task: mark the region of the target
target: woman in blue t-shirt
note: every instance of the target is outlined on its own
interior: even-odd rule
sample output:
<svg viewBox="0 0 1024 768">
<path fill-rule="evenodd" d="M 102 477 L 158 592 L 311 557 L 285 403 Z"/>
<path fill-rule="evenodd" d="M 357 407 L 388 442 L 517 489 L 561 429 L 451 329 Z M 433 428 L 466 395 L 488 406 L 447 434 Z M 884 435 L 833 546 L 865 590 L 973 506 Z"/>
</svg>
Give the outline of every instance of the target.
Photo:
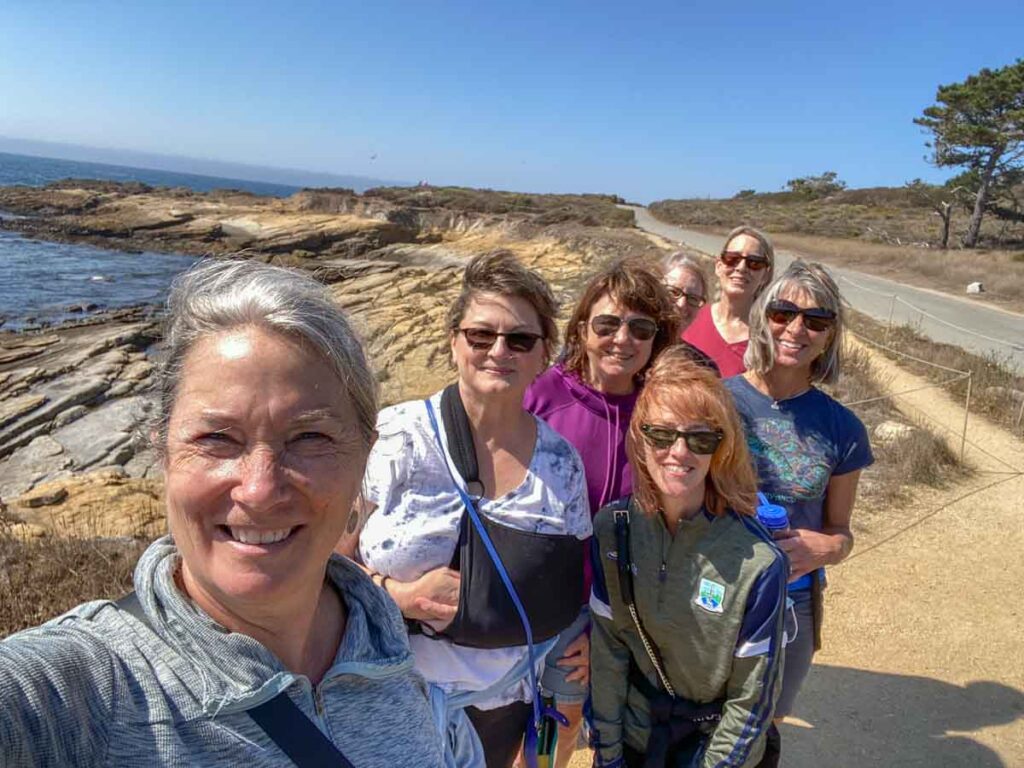
<svg viewBox="0 0 1024 768">
<path fill-rule="evenodd" d="M 850 523 L 860 473 L 873 459 L 866 429 L 857 416 L 814 385 L 833 383 L 840 374 L 843 325 L 843 311 L 838 286 L 820 265 L 796 260 L 764 291 L 751 310 L 749 346 L 745 356 L 747 371 L 726 381 L 746 428 L 748 444 L 757 468 L 760 488 L 770 500 L 787 508 L 791 529 L 776 535 L 791 564 L 789 595 L 794 600 L 798 631 L 787 648 L 783 687 L 776 709 L 776 719 L 788 715 L 810 666 L 820 631 L 820 600 L 824 566 L 836 564 L 848 556 L 854 544 Z"/>
</svg>

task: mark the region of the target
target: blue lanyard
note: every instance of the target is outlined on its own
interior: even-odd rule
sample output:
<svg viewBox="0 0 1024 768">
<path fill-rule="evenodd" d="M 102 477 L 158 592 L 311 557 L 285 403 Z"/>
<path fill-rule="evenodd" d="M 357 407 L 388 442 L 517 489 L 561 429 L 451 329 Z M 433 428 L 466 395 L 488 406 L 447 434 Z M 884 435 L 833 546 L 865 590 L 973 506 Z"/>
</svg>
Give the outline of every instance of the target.
<svg viewBox="0 0 1024 768">
<path fill-rule="evenodd" d="M 522 623 L 526 635 L 529 658 L 529 675 L 532 694 L 533 718 L 527 731 L 524 752 L 530 768 L 535 768 L 537 761 L 537 740 L 543 717 L 552 717 L 560 721 L 566 720 L 557 710 L 543 706 L 540 697 L 540 691 L 536 673 L 536 655 L 530 623 L 524 607 L 506 570 L 479 516 L 474 502 L 455 477 L 448 462 L 434 410 L 430 400 L 424 400 L 435 438 L 440 448 L 447 468 L 457 491 L 514 605 Z"/>
</svg>

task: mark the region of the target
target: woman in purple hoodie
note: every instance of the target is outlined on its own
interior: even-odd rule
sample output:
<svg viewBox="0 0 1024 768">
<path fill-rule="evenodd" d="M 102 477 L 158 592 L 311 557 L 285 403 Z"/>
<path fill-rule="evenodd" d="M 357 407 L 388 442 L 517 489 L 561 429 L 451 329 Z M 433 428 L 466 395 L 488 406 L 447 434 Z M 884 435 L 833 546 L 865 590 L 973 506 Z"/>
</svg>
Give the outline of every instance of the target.
<svg viewBox="0 0 1024 768">
<path fill-rule="evenodd" d="M 660 275 L 637 262 L 625 260 L 614 263 L 589 281 L 568 323 L 562 360 L 537 378 L 526 392 L 524 407 L 547 422 L 576 448 L 583 460 L 591 515 L 603 506 L 632 492 L 632 478 L 625 451 L 625 437 L 644 374 L 658 354 L 677 340 L 679 316 Z M 549 656 L 542 683 L 545 693 L 556 697 L 559 710 L 569 718 L 569 728 L 560 728 L 555 768 L 566 767 L 575 745 L 587 692 L 589 654 L 588 617 L 585 609 L 575 624 L 565 631 Z M 589 561 L 585 561 L 587 595 L 590 590 Z"/>
</svg>

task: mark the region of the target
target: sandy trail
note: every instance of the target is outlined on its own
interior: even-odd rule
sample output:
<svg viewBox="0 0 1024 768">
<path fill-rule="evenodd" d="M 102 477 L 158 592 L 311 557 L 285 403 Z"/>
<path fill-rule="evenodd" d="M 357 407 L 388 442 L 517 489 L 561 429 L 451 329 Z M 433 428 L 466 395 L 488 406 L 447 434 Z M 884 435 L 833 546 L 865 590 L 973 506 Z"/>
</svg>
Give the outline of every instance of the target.
<svg viewBox="0 0 1024 768">
<path fill-rule="evenodd" d="M 1024 442 L 975 416 L 969 422 L 966 458 L 978 474 L 955 488 L 918 493 L 912 502 L 890 510 L 858 510 L 854 517 L 858 543 L 850 559 L 830 571 L 823 647 L 803 690 L 794 717 L 782 727 L 785 768 L 862 768 L 866 766 L 898 766 L 991 768 L 1024 766 L 1024 645 L 1022 638 L 1024 584 Z M 891 393 L 918 391 L 895 398 L 896 405 L 908 416 L 940 428 L 959 452 L 964 405 L 876 353 L 871 362 Z M 588 753 L 576 754 L 573 768 L 591 765 Z"/>
<path fill-rule="evenodd" d="M 783 728 L 786 766 L 969 766 L 976 768 L 1024 765 L 1024 645 L 1021 641 L 1022 597 L 1024 593 L 1024 525 L 1024 443 L 1003 430 L 973 416 L 969 422 L 966 460 L 977 469 L 977 476 L 955 488 L 918 495 L 913 503 L 899 509 L 860 511 L 872 521 L 870 530 L 860 535 L 853 556 L 830 572 L 824 645 L 797 705 L 798 721 Z M 957 451 L 965 409 L 942 389 L 928 388 L 894 398 L 897 406 L 908 415 L 941 428 Z M 907 392 L 928 384 L 875 353 L 871 361 L 891 392 Z"/>
</svg>

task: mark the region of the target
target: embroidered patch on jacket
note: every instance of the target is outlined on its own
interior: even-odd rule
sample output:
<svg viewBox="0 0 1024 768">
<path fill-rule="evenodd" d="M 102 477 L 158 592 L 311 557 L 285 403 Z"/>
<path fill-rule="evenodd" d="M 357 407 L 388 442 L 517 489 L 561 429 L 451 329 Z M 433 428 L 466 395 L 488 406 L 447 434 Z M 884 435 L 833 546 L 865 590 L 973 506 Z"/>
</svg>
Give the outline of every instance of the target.
<svg viewBox="0 0 1024 768">
<path fill-rule="evenodd" d="M 694 601 L 699 606 L 710 612 L 717 613 L 722 613 L 725 593 L 725 587 L 717 582 L 702 578 L 699 585 L 699 591 Z"/>
</svg>

